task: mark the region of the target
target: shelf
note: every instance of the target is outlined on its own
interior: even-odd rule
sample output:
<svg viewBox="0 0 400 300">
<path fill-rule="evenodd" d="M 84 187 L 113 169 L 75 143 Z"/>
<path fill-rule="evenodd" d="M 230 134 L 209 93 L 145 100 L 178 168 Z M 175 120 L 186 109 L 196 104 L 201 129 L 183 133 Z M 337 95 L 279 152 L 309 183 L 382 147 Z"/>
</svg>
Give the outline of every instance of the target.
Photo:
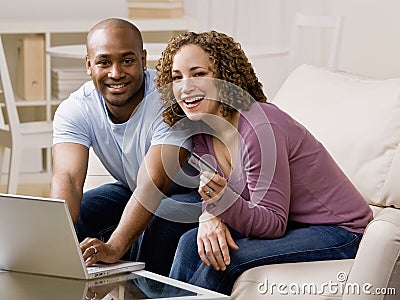
<svg viewBox="0 0 400 300">
<path fill-rule="evenodd" d="M 100 20 L 72 20 L 67 22 L 63 20 L 61 21 L 29 21 L 24 22 L 18 21 L 14 21 L 0 22 L 0 34 L 21 34 L 44 33 L 48 32 L 55 33 L 69 33 L 88 32 L 91 27 Z M 126 19 L 133 23 L 142 31 L 180 31 L 193 30 L 197 28 L 196 22 L 192 18 L 186 17 L 182 17 L 180 18 L 156 19 Z"/>
<path fill-rule="evenodd" d="M 16 100 L 16 106 L 19 107 L 27 107 L 42 106 L 46 106 L 44 105 L 49 104 L 52 106 L 56 106 L 60 104 L 63 100 L 61 100 L 55 99 L 57 100 L 52 100 L 48 101 L 44 100 L 31 100 L 33 101 L 25 100 Z M 4 107 L 5 105 L 4 103 L 0 103 L 0 107 Z"/>
<path fill-rule="evenodd" d="M 86 46 L 83 44 L 78 44 L 76 45 L 70 45 L 58 46 L 50 47 L 46 49 L 46 53 L 49 54 L 54 57 L 72 58 L 77 59 L 83 59 L 85 58 L 86 50 Z"/>
<path fill-rule="evenodd" d="M 78 44 L 76 45 L 72 45 L 56 46 L 47 48 L 46 52 L 52 56 L 55 57 L 71 58 L 78 59 L 84 59 L 86 54 L 86 46 L 83 44 Z M 153 61 L 158 60 L 163 50 L 165 49 L 166 45 L 165 43 L 145 43 L 143 48 L 147 50 L 147 60 Z"/>
</svg>

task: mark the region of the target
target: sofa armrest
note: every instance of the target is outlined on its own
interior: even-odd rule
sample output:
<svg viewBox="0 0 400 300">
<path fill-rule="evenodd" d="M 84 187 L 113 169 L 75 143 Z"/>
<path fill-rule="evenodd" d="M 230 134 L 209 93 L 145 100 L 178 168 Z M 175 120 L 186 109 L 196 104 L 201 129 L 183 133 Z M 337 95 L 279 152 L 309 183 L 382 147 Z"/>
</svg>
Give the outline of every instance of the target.
<svg viewBox="0 0 400 300">
<path fill-rule="evenodd" d="M 375 294 L 376 289 L 389 288 L 389 283 L 400 282 L 400 278 L 393 278 L 393 276 L 400 276 L 397 270 L 400 250 L 400 210 L 398 209 L 389 207 L 382 210 L 376 217 L 367 227 L 360 245 L 352 268 L 348 278 L 348 283 L 353 284 L 357 283 L 361 289 L 361 294 L 364 298 L 371 299 L 390 299 L 390 297 L 382 295 Z M 347 300 L 352 299 L 360 299 L 360 295 L 349 292 L 343 294 L 343 299 Z M 362 291 L 364 286 L 371 292 L 371 296 Z M 400 289 L 395 292 L 399 293 Z"/>
<path fill-rule="evenodd" d="M 289 299 L 306 300 L 313 299 L 317 300 L 337 299 L 341 299 L 340 289 L 341 285 L 340 275 L 349 273 L 354 260 L 352 259 L 344 259 L 342 260 L 334 260 L 305 262 L 274 264 L 256 267 L 246 271 L 235 282 L 231 296 L 231 299 L 238 300 L 260 300 Z M 332 287 L 327 286 L 329 283 Z"/>
</svg>

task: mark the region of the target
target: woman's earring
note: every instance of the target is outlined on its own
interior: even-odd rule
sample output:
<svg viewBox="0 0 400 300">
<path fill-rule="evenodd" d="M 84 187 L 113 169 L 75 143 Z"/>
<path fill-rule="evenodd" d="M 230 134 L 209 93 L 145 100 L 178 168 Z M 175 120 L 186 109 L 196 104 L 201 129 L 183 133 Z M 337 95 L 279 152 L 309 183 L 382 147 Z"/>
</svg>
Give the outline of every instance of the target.
<svg viewBox="0 0 400 300">
<path fill-rule="evenodd" d="M 147 70 L 147 66 L 144 66 L 143 69 L 145 72 Z"/>
</svg>

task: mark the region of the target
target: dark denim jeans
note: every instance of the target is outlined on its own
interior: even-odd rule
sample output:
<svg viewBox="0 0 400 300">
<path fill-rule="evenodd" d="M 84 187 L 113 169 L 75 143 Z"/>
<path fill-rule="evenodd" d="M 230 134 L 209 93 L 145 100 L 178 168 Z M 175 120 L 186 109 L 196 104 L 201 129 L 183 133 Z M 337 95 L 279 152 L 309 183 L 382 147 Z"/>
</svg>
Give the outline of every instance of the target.
<svg viewBox="0 0 400 300">
<path fill-rule="evenodd" d="M 235 280 L 245 271 L 254 267 L 270 264 L 341 259 L 354 258 L 357 251 L 362 234 L 356 234 L 338 226 L 306 225 L 297 224 L 288 230 L 284 237 L 276 239 L 261 239 L 247 238 L 235 232 L 231 231 L 234 239 L 239 247 L 239 250 L 230 250 L 231 262 L 225 271 L 216 271 L 211 267 L 207 267 L 199 258 L 196 239 L 197 235 L 197 229 L 191 230 L 183 235 L 179 242 L 178 247 L 169 277 L 229 295 L 231 293 Z"/>
<path fill-rule="evenodd" d="M 163 199 L 159 208 L 144 232 L 135 244 L 132 245 L 131 250 L 126 253 L 122 259 L 128 260 L 143 261 L 146 265 L 146 270 L 150 271 L 163 275 L 168 276 L 178 242 L 182 234 L 191 229 L 195 228 L 198 224 L 196 223 L 201 212 L 201 200 L 197 190 L 188 190 L 181 194 L 170 195 L 170 198 Z M 107 241 L 118 224 L 124 208 L 132 194 L 131 190 L 127 187 L 117 181 L 116 183 L 106 184 L 94 189 L 85 192 L 82 199 L 80 214 L 78 221 L 75 228 L 80 242 L 87 237 L 92 237 L 97 238 L 103 241 Z"/>
</svg>

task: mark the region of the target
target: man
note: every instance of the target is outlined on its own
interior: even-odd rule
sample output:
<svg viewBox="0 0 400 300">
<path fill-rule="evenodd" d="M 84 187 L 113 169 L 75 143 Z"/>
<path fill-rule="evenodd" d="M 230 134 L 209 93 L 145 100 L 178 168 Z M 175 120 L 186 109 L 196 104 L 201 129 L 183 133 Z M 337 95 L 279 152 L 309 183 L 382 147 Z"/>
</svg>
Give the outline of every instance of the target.
<svg viewBox="0 0 400 300">
<path fill-rule="evenodd" d="M 87 266 L 99 261 L 114 262 L 123 257 L 144 261 L 148 270 L 167 276 L 180 234 L 195 226 L 195 223 L 180 223 L 158 217 L 153 215 L 163 195 L 171 185 L 171 174 L 175 173 L 187 154 L 190 145 L 179 132 L 172 133 L 161 117 L 162 106 L 153 83 L 155 72 L 146 68 L 146 56 L 140 31 L 132 24 L 125 20 L 113 18 L 101 21 L 90 30 L 87 36 L 86 70 L 93 80 L 85 84 L 58 107 L 54 118 L 53 173 L 51 184 L 51 197 L 66 200 L 81 246 Z M 90 146 L 109 172 L 118 181 L 83 193 L 83 187 L 87 171 L 89 151 Z M 199 201 L 196 190 L 190 193 L 177 195 L 178 201 Z M 124 148 L 124 139 L 131 145 L 135 145 L 126 154 Z M 174 159 L 165 159 L 164 155 L 173 155 Z M 127 129 L 130 133 L 124 136 Z M 170 163 L 168 168 L 165 161 Z M 162 244 L 162 256 L 160 249 Z"/>
</svg>

